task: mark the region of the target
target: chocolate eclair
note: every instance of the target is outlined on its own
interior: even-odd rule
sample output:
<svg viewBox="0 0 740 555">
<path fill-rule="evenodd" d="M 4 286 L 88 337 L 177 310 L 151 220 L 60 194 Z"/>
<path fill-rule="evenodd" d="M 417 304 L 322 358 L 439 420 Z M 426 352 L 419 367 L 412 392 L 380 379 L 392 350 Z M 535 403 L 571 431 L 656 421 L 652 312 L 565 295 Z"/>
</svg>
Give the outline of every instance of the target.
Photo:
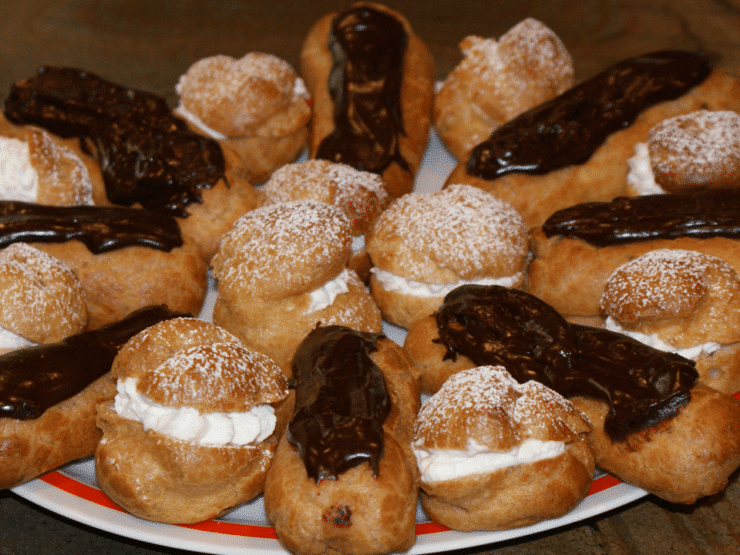
<svg viewBox="0 0 740 555">
<path fill-rule="evenodd" d="M 650 251 L 660 249 L 675 249 L 696 251 L 722 259 L 736 270 L 740 270 L 740 194 L 729 192 L 706 192 L 701 194 L 649 195 L 631 198 L 623 197 L 607 202 L 582 203 L 552 213 L 541 226 L 530 230 L 532 257 L 527 280 L 527 290 L 552 306 L 567 318 L 602 318 L 603 312 L 599 305 L 606 281 L 617 267 Z"/>
<path fill-rule="evenodd" d="M 19 242 L 25 242 L 52 256 L 68 266 L 79 280 L 87 302 L 89 330 L 121 319 L 135 310 L 146 306 L 163 304 L 181 313 L 198 314 L 205 298 L 207 287 L 207 265 L 197 244 L 182 233 L 178 221 L 171 216 L 138 208 L 87 206 L 67 207 L 47 206 L 11 201 L 0 201 L 0 248 Z"/>
<path fill-rule="evenodd" d="M 534 379 L 566 397 L 587 416 L 593 428 L 587 437 L 598 466 L 625 481 L 673 502 L 690 503 L 701 497 L 719 492 L 726 486 L 728 478 L 740 465 L 740 402 L 699 383 L 695 363 L 676 354 L 657 350 L 622 334 L 599 328 L 570 323 L 548 304 L 524 292 L 496 286 L 469 286 L 459 287 L 447 296 L 443 305 L 434 315 L 418 321 L 409 331 L 404 347 L 422 371 L 422 381 L 441 383 L 459 370 L 488 364 L 504 366 L 520 384 Z"/>
<path fill-rule="evenodd" d="M 399 345 L 379 334 L 361 332 L 341 326 L 323 326 L 312 331 L 300 345 L 293 359 L 292 381 L 295 392 L 295 408 L 286 434 L 281 441 L 267 476 L 264 497 L 266 511 L 282 545 L 292 553 L 383 553 L 408 550 L 415 542 L 415 514 L 418 491 L 418 472 L 411 448 L 414 420 L 420 404 L 420 396 L 411 361 Z"/>
<path fill-rule="evenodd" d="M 633 154 L 635 145 L 646 140 L 652 127 L 667 118 L 701 109 L 740 111 L 740 81 L 714 68 L 703 54 L 680 50 L 668 50 L 648 53 L 619 62 L 548 101 L 516 117 L 494 131 L 489 138 L 475 147 L 467 160 L 461 161 L 448 178 L 448 183 L 467 183 L 481 188 L 509 202 L 517 208 L 530 226 L 540 225 L 553 211 L 583 202 L 607 201 L 626 193 L 628 166 L 627 161 Z"/>
<path fill-rule="evenodd" d="M 431 123 L 435 76 L 432 56 L 426 44 L 416 35 L 405 17 L 383 5 L 369 2 L 359 2 L 340 13 L 328 13 L 312 27 L 302 47 L 301 58 L 302 75 L 312 99 L 313 115 L 309 140 L 309 157 L 344 163 L 357 169 L 380 174 L 389 186 L 390 193 L 394 198 L 410 192 L 426 146 Z"/>
</svg>

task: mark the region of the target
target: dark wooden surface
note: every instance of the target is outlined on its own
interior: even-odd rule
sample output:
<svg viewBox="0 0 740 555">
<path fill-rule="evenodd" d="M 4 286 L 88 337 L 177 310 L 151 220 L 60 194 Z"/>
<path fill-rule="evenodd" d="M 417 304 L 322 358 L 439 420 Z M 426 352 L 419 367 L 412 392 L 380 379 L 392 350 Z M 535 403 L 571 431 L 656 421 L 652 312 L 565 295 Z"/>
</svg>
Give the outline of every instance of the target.
<svg viewBox="0 0 740 555">
<path fill-rule="evenodd" d="M 239 57 L 249 51 L 269 52 L 283 58 L 296 67 L 302 40 L 313 22 L 326 12 L 342 7 L 342 2 L 215 0 L 6 0 L 0 4 L 0 89 L 3 99 L 12 83 L 33 74 L 39 65 L 65 65 L 85 69 L 122 84 L 159 93 L 174 105 L 174 86 L 181 74 L 196 60 L 217 53 Z M 466 35 L 497 37 L 526 16 L 540 19 L 558 34 L 574 56 L 578 78 L 584 78 L 625 57 L 663 48 L 690 48 L 710 53 L 718 66 L 740 77 L 740 0 L 613 0 L 603 1 L 453 0 L 387 1 L 408 17 L 418 34 L 429 44 L 436 61 L 438 79 L 442 79 L 459 60 L 458 44 Z M 467 550 L 461 553 L 623 555 L 686 554 L 740 554 L 740 486 L 735 478 L 723 494 L 688 507 L 668 505 L 651 497 L 574 526 L 522 540 Z M 8 491 L 0 492 L 0 555 L 53 554 L 144 554 L 185 552 L 132 541 L 89 528 L 35 506 Z"/>
</svg>

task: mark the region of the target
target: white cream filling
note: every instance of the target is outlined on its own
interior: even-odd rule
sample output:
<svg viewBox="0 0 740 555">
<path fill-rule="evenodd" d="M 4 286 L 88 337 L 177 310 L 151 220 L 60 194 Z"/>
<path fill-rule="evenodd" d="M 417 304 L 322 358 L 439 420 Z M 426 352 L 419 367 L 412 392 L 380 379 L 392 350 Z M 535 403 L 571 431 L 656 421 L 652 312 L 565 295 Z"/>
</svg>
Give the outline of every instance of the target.
<svg viewBox="0 0 740 555">
<path fill-rule="evenodd" d="M 456 282 L 440 284 L 423 282 L 409 279 L 375 267 L 370 270 L 384 290 L 419 297 L 435 297 L 444 296 L 458 287 L 469 284 L 486 285 L 497 285 L 505 287 L 513 287 L 521 281 L 522 274 L 518 273 L 512 276 L 500 278 L 490 278 L 468 281 L 464 280 L 460 280 Z"/>
<path fill-rule="evenodd" d="M 137 380 L 132 377 L 118 381 L 114 406 L 115 410 L 121 417 L 141 422 L 145 430 L 152 430 L 180 440 L 210 446 L 233 445 L 241 446 L 259 443 L 271 435 L 275 429 L 276 419 L 273 408 L 269 405 L 258 405 L 246 412 L 222 412 L 202 413 L 191 407 L 167 407 L 152 401 L 136 390 Z"/>
<path fill-rule="evenodd" d="M 332 305 L 337 296 L 340 294 L 349 292 L 348 283 L 351 277 L 350 271 L 345 268 L 338 276 L 316 289 L 310 292 L 310 305 L 305 313 L 307 314 L 322 310 Z"/>
<path fill-rule="evenodd" d="M 606 329 L 623 334 L 651 347 L 666 352 L 671 352 L 691 360 L 695 360 L 703 353 L 711 354 L 721 347 L 720 343 L 713 342 L 709 342 L 687 348 L 680 349 L 663 341 L 655 334 L 649 335 L 624 329 L 613 317 L 607 317 L 605 324 Z"/>
<path fill-rule="evenodd" d="M 656 183 L 651 164 L 648 147 L 647 143 L 638 143 L 635 147 L 635 154 L 627 161 L 630 169 L 627 178 L 628 183 L 632 186 L 634 194 L 638 195 L 661 194 L 665 194 L 665 190 L 661 186 Z"/>
<path fill-rule="evenodd" d="M 494 452 L 472 440 L 468 441 L 467 449 L 463 450 L 441 449 L 426 449 L 416 445 L 411 445 L 421 474 L 421 482 L 430 483 L 460 478 L 472 475 L 487 473 L 500 469 L 557 457 L 565 451 L 565 443 L 558 441 L 543 441 L 535 439 L 526 439 L 518 446 L 509 451 L 501 452 Z"/>
<path fill-rule="evenodd" d="M 38 198 L 38 187 L 39 177 L 31 162 L 27 143 L 18 139 L 12 138 L 0 137 L 0 199 L 36 203 Z"/>
<path fill-rule="evenodd" d="M 37 345 L 37 343 L 31 341 L 7 329 L 0 327 L 0 349 L 7 350 L 16 350 Z"/>
<path fill-rule="evenodd" d="M 352 254 L 357 254 L 365 250 L 365 235 L 364 234 L 356 236 L 353 236 L 352 240 L 351 249 Z"/>
</svg>

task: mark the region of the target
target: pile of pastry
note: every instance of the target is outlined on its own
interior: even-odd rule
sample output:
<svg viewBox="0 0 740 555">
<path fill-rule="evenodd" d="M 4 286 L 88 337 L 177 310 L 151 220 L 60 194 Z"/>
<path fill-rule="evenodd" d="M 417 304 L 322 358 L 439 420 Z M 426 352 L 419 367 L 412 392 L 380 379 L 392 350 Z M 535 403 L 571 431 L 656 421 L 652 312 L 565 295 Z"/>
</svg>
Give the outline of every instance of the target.
<svg viewBox="0 0 740 555">
<path fill-rule="evenodd" d="M 431 52 L 402 15 L 379 4 L 361 3 L 319 19 L 303 42 L 300 73 L 273 55 L 215 56 L 196 61 L 175 85 L 181 103 L 173 110 L 157 95 L 116 84 L 80 69 L 46 67 L 10 88 L 0 124 L 0 338 L 0 488 L 14 487 L 77 458 L 94 455 L 97 480 L 110 499 L 137 517 L 168 523 L 190 523 L 212 518 L 260 495 L 282 545 L 293 553 L 382 553 L 408 550 L 414 543 L 417 501 L 432 520 L 455 530 L 500 530 L 558 517 L 573 509 L 586 494 L 597 467 L 670 502 L 688 503 L 723 490 L 740 459 L 740 328 L 740 82 L 713 67 L 703 55 L 682 51 L 653 52 L 618 63 L 585 82 L 575 83 L 573 63 L 561 40 L 540 21 L 526 19 L 498 38 L 467 37 L 461 44 L 463 59 L 436 91 Z M 432 128 L 458 162 L 439 192 L 421 193 L 412 189 Z M 218 290 L 211 321 L 198 319 L 211 279 Z M 403 346 L 382 335 L 384 322 L 407 330 Z"/>
</svg>

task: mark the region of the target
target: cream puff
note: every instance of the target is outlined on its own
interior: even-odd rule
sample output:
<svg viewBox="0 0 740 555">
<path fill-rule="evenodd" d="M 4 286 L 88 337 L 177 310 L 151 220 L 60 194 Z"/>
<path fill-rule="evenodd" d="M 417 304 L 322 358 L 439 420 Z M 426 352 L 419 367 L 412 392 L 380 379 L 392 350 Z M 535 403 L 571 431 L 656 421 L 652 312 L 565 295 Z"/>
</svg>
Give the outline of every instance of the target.
<svg viewBox="0 0 740 555">
<path fill-rule="evenodd" d="M 225 55 L 215 55 L 198 60 L 181 76 L 175 88 L 180 100 L 175 113 L 186 119 L 198 131 L 216 140 L 237 153 L 239 160 L 234 171 L 251 183 L 262 183 L 277 168 L 294 160 L 307 145 L 309 123 L 311 116 L 310 101 L 303 81 L 286 61 L 267 53 L 251 52 L 238 59 Z"/>
<path fill-rule="evenodd" d="M 267 470 L 284 427 L 279 408 L 288 395 L 287 383 L 279 367 L 265 355 L 248 350 L 232 335 L 210 323 L 190 318 L 176 318 L 150 327 L 131 338 L 116 356 L 111 369 L 117 388 L 116 398 L 99 405 L 97 422 L 103 433 L 95 453 L 96 476 L 102 491 L 125 510 L 141 518 L 168 523 L 193 523 L 215 517 L 262 493 Z"/>
<path fill-rule="evenodd" d="M 659 349 L 674 352 L 696 361 L 700 381 L 719 391 L 730 394 L 740 391 L 740 279 L 735 269 L 719 258 L 694 251 L 674 249 L 661 249 L 646 253 L 617 268 L 607 280 L 601 300 L 601 307 L 606 317 L 605 327 L 623 333 Z"/>
<path fill-rule="evenodd" d="M 0 251 L 0 342 L 0 352 L 42 343 L 55 343 L 68 336 L 84 331 L 88 322 L 87 303 L 81 283 L 69 267 L 57 259 L 36 248 L 25 243 L 14 243 Z"/>
<path fill-rule="evenodd" d="M 372 262 L 370 284 L 371 292 L 387 321 L 406 328 L 417 319 L 435 311 L 449 291 L 465 283 L 496 284 L 517 288 L 523 285 L 529 254 L 529 242 L 527 230 L 521 217 L 513 207 L 478 189 L 465 185 L 454 185 L 433 194 L 411 193 L 394 201 L 380 216 L 367 236 L 366 247 Z"/>
<path fill-rule="evenodd" d="M 412 445 L 420 471 L 420 500 L 425 513 L 436 522 L 459 531 L 500 530 L 529 525 L 567 513 L 586 495 L 595 471 L 594 457 L 586 439 L 592 427 L 585 416 L 568 401 L 554 391 L 535 381 L 520 384 L 501 366 L 482 366 L 456 373 L 423 405 L 416 420 Z"/>
<path fill-rule="evenodd" d="M 352 235 L 349 221 L 340 207 L 316 201 L 292 201 L 258 208 L 244 215 L 225 236 L 212 262 L 213 275 L 218 285 L 218 297 L 214 305 L 213 321 L 238 337 L 250 348 L 266 353 L 288 372 L 291 358 L 297 346 L 316 325 L 344 325 L 362 331 L 380 331 L 382 324 L 381 314 L 366 287 L 354 271 L 347 268 L 351 252 Z"/>
<path fill-rule="evenodd" d="M 705 190 L 730 190 L 740 188 L 740 114 L 730 110 L 700 110 L 666 119 L 650 129 L 647 141 L 636 144 L 634 156 L 628 160 L 630 170 L 627 176 L 629 194 L 634 195 L 664 193 L 681 193 Z"/>
</svg>

